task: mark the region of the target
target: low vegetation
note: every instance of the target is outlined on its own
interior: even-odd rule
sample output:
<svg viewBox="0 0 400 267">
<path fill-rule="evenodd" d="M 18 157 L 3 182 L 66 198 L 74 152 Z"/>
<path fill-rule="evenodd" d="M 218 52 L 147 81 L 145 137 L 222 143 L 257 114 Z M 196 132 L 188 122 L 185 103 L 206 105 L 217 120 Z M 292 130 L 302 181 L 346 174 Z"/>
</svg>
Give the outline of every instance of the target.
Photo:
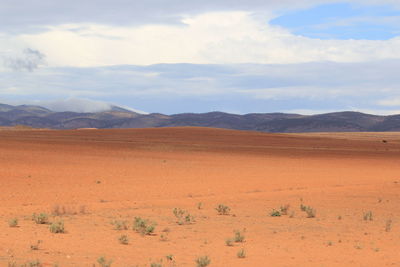
<svg viewBox="0 0 400 267">
<path fill-rule="evenodd" d="M 42 267 L 44 266 L 39 260 L 35 260 L 24 264 L 19 264 L 19 265 L 15 262 L 8 262 L 8 267 Z"/>
<path fill-rule="evenodd" d="M 245 238 L 244 234 L 241 231 L 237 230 L 235 231 L 234 240 L 236 242 L 244 242 Z"/>
<path fill-rule="evenodd" d="M 120 244 L 127 245 L 128 245 L 129 241 L 129 239 L 127 235 L 121 235 L 118 239 Z"/>
<path fill-rule="evenodd" d="M 177 224 L 181 225 L 186 224 L 191 224 L 195 222 L 195 220 L 193 216 L 185 210 L 178 208 L 174 208 L 173 211 L 174 216 L 177 218 Z"/>
<path fill-rule="evenodd" d="M 281 215 L 288 215 L 288 213 L 290 206 L 291 205 L 287 204 L 285 205 L 280 207 L 280 211 Z"/>
<path fill-rule="evenodd" d="M 386 221 L 385 230 L 387 232 L 391 231 L 392 224 L 392 220 L 390 219 Z"/>
<path fill-rule="evenodd" d="M 59 222 L 55 222 L 51 223 L 49 228 L 51 233 L 65 233 L 65 231 L 64 222 L 62 221 L 57 221 Z"/>
<path fill-rule="evenodd" d="M 300 206 L 300 210 L 306 212 L 307 218 L 312 218 L 316 217 L 316 210 L 310 206 L 308 206 L 301 204 Z"/>
<path fill-rule="evenodd" d="M 244 249 L 240 249 L 237 253 L 237 257 L 240 258 L 245 258 L 246 257 L 246 253 Z"/>
<path fill-rule="evenodd" d="M 195 262 L 196 262 L 196 266 L 199 267 L 204 267 L 208 266 L 211 262 L 210 258 L 207 256 L 203 256 L 198 258 L 197 258 Z"/>
<path fill-rule="evenodd" d="M 369 212 L 364 212 L 363 216 L 363 220 L 366 221 L 372 221 L 373 219 L 373 215 L 371 211 L 367 211 Z"/>
<path fill-rule="evenodd" d="M 18 220 L 17 218 L 13 218 L 9 220 L 8 223 L 9 227 L 18 227 Z"/>
<path fill-rule="evenodd" d="M 270 216 L 273 217 L 280 217 L 281 216 L 281 212 L 277 210 L 273 209 L 270 213 Z"/>
<path fill-rule="evenodd" d="M 227 206 L 223 204 L 219 204 L 215 209 L 216 209 L 219 215 L 228 215 L 231 209 Z"/>
<path fill-rule="evenodd" d="M 47 224 L 49 223 L 48 216 L 47 214 L 43 213 L 38 214 L 34 213 L 32 216 L 32 220 L 37 224 Z"/>
<path fill-rule="evenodd" d="M 62 205 L 55 205 L 52 207 L 51 214 L 55 216 L 73 215 L 82 214 L 86 214 L 86 206 L 82 205 L 78 207 L 76 206 L 69 206 L 69 207 Z"/>
<path fill-rule="evenodd" d="M 228 246 L 233 246 L 234 245 L 234 241 L 233 238 L 228 238 L 225 240 L 225 244 Z"/>
<path fill-rule="evenodd" d="M 39 247 L 42 241 L 40 240 L 39 240 L 35 243 L 37 244 L 33 244 L 30 246 L 31 250 L 39 250 Z"/>
<path fill-rule="evenodd" d="M 114 220 L 116 221 L 112 221 L 111 223 L 114 227 L 115 230 L 128 230 L 128 225 L 126 221 L 118 220 Z"/>
<path fill-rule="evenodd" d="M 107 259 L 103 256 L 102 256 L 98 258 L 97 261 L 97 262 L 100 266 L 101 267 L 110 267 L 112 263 L 112 260 L 109 260 Z"/>
<path fill-rule="evenodd" d="M 143 219 L 140 217 L 135 217 L 133 225 L 133 230 L 143 235 L 150 235 L 154 232 L 156 227 L 156 223 L 148 220 Z"/>
</svg>

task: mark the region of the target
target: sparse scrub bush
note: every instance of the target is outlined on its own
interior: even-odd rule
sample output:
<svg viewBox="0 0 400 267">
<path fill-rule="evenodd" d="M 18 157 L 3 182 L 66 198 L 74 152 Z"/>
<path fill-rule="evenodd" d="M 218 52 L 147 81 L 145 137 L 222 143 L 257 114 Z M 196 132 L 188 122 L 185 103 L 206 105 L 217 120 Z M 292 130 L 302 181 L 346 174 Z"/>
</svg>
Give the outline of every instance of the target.
<svg viewBox="0 0 400 267">
<path fill-rule="evenodd" d="M 308 207 L 302 204 L 300 204 L 300 210 L 305 212 L 307 208 Z"/>
<path fill-rule="evenodd" d="M 306 212 L 307 216 L 307 218 L 312 218 L 316 217 L 316 210 L 310 206 L 308 206 L 301 204 L 300 206 L 300 210 Z"/>
<path fill-rule="evenodd" d="M 108 260 L 103 256 L 102 256 L 98 258 L 97 261 L 99 263 L 100 267 L 110 267 L 112 263 L 112 260 Z"/>
<path fill-rule="evenodd" d="M 363 219 L 366 221 L 372 221 L 373 219 L 373 215 L 371 211 L 367 211 L 369 212 L 365 212 L 363 215 Z"/>
<path fill-rule="evenodd" d="M 127 235 L 121 235 L 118 240 L 119 240 L 119 243 L 125 245 L 127 245 L 129 243 L 129 239 Z"/>
<path fill-rule="evenodd" d="M 58 205 L 54 205 L 52 208 L 52 209 L 51 213 L 56 216 L 60 216 L 66 214 L 66 208 L 63 206 Z"/>
<path fill-rule="evenodd" d="M 55 216 L 72 215 L 82 214 L 86 214 L 86 206 L 82 205 L 77 208 L 78 207 L 68 207 L 61 205 L 55 205 L 52 207 L 51 214 Z"/>
<path fill-rule="evenodd" d="M 17 227 L 18 225 L 18 219 L 17 218 L 13 218 L 8 221 L 9 227 Z"/>
<path fill-rule="evenodd" d="M 156 223 L 154 222 L 150 222 L 149 220 L 145 220 L 139 217 L 135 217 L 134 223 L 133 226 L 133 230 L 143 235 L 150 235 L 154 232 L 156 225 Z"/>
<path fill-rule="evenodd" d="M 196 262 L 197 266 L 198 267 L 204 267 L 208 266 L 211 262 L 211 261 L 208 256 L 203 256 L 198 258 L 197 258 L 195 262 Z"/>
<path fill-rule="evenodd" d="M 32 267 L 41 267 L 44 265 L 38 260 L 34 260 L 36 261 L 30 261 L 27 265 L 27 266 Z"/>
<path fill-rule="evenodd" d="M 151 262 L 150 267 L 162 267 L 162 264 L 160 263 L 152 263 Z"/>
<path fill-rule="evenodd" d="M 63 223 L 63 221 L 57 221 L 59 222 L 55 222 L 51 223 L 50 227 L 49 228 L 51 233 L 65 233 L 64 221 Z"/>
<path fill-rule="evenodd" d="M 177 219 L 177 222 L 179 225 L 188 224 L 194 223 L 194 217 L 185 210 L 178 208 L 174 208 L 173 211 L 173 213 Z"/>
<path fill-rule="evenodd" d="M 165 242 L 169 240 L 168 235 L 168 233 L 162 233 L 160 236 L 160 241 L 161 241 Z"/>
<path fill-rule="evenodd" d="M 305 211 L 307 215 L 307 218 L 312 218 L 316 217 L 316 211 L 315 209 L 311 207 L 307 207 L 306 211 Z"/>
<path fill-rule="evenodd" d="M 275 217 L 280 217 L 281 216 L 281 212 L 277 210 L 273 209 L 270 213 L 270 216 Z"/>
<path fill-rule="evenodd" d="M 387 232 L 389 232 L 391 229 L 392 224 L 392 220 L 390 219 L 386 221 L 385 230 Z"/>
<path fill-rule="evenodd" d="M 245 258 L 246 257 L 246 253 L 244 249 L 240 249 L 237 253 L 237 257 L 240 258 Z"/>
<path fill-rule="evenodd" d="M 40 240 L 38 240 L 37 243 L 30 246 L 31 248 L 31 250 L 39 250 L 39 246 L 42 241 Z"/>
<path fill-rule="evenodd" d="M 113 225 L 115 230 L 128 230 L 128 226 L 126 221 L 118 220 L 114 220 L 116 221 L 112 221 L 111 224 Z"/>
<path fill-rule="evenodd" d="M 230 211 L 230 208 L 227 206 L 223 204 L 219 204 L 216 208 L 217 211 L 219 215 L 228 215 Z"/>
<path fill-rule="evenodd" d="M 281 215 L 287 215 L 290 207 L 290 205 L 288 204 L 285 205 L 280 207 L 280 211 Z"/>
<path fill-rule="evenodd" d="M 233 246 L 234 244 L 234 240 L 231 238 L 229 238 L 225 240 L 225 244 L 228 246 Z"/>
<path fill-rule="evenodd" d="M 174 260 L 174 256 L 171 254 L 167 255 L 166 254 L 166 259 L 169 261 L 173 261 Z"/>
<path fill-rule="evenodd" d="M 197 205 L 197 207 L 199 210 L 203 209 L 204 204 L 201 202 L 200 201 Z"/>
<path fill-rule="evenodd" d="M 48 215 L 44 213 L 36 214 L 35 212 L 32 216 L 32 220 L 37 224 L 47 224 L 49 223 L 48 219 Z"/>
<path fill-rule="evenodd" d="M 245 237 L 242 233 L 241 231 L 237 230 L 235 231 L 234 240 L 236 242 L 244 242 L 245 238 Z"/>
</svg>

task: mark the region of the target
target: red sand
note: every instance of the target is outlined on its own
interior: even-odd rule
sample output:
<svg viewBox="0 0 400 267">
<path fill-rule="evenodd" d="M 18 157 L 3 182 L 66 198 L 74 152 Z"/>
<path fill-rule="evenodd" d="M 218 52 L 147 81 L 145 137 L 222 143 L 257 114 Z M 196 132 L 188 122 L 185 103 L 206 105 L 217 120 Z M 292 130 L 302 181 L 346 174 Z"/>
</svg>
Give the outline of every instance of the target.
<svg viewBox="0 0 400 267">
<path fill-rule="evenodd" d="M 273 134 L 200 128 L 165 128 L 160 129 L 100 130 L 59 131 L 43 130 L 0 131 L 0 267 L 12 262 L 20 264 L 38 259 L 46 266 L 93 266 L 101 255 L 113 260 L 114 267 L 147 266 L 163 258 L 163 266 L 196 266 L 195 258 L 208 255 L 213 266 L 400 266 L 400 134 L 363 133 L 333 134 Z M 157 221 L 157 227 L 153 236 L 142 236 L 131 229 L 120 231 L 114 230 L 110 222 L 114 220 L 127 220 L 131 226 L 135 216 Z M 31 214 L 43 212 L 50 214 L 56 205 L 67 208 L 67 215 L 50 217 L 50 221 L 64 220 L 66 231 L 63 235 L 50 233 L 48 225 L 37 225 L 31 219 Z M 189 225 L 178 225 L 172 211 L 175 207 L 188 210 L 195 218 L 196 222 Z M 245 242 L 227 246 L 224 240 L 233 236 L 236 229 L 245 230 Z M 271 217 L 269 212 L 290 203 L 289 216 Z M 309 218 L 298 208 L 302 202 L 316 209 L 316 218 Z M 229 216 L 218 215 L 215 207 L 221 203 L 232 208 Z M 117 240 L 123 233 L 129 236 L 129 245 L 122 245 Z M 7 221 L 18 217 L 20 227 L 10 228 Z M 363 221 L 363 212 L 372 211 L 373 221 Z M 242 247 L 248 256 L 240 260 L 236 255 Z M 176 263 L 169 263 L 164 256 L 173 254 Z M 387 220 L 393 220 L 390 231 L 384 231 Z M 40 241 L 39 250 L 31 250 L 30 246 Z M 161 241 L 161 235 L 168 236 L 168 241 Z M 196 208 L 201 201 L 203 209 Z M 170 233 L 162 233 L 166 227 Z"/>
</svg>

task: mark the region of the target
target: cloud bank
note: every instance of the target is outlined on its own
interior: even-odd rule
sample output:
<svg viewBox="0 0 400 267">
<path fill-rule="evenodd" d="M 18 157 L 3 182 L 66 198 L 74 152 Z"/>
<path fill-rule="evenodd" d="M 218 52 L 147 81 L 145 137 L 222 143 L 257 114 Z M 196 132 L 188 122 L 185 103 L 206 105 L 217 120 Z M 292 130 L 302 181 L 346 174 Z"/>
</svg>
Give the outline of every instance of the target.
<svg viewBox="0 0 400 267">
<path fill-rule="evenodd" d="M 400 37 L 396 32 L 384 40 L 353 39 L 349 36 L 343 39 L 325 39 L 306 37 L 281 26 L 269 23 L 275 18 L 294 10 L 309 9 L 316 5 L 337 3 L 337 0 L 281 0 L 206 0 L 202 1 L 162 0 L 115 1 L 97 0 L 78 1 L 46 0 L 3 0 L 0 9 L 0 57 L 3 63 L 0 72 L 0 102 L 81 98 L 121 104 L 152 112 L 176 113 L 189 111 L 200 112 L 219 110 L 238 113 L 302 110 L 374 110 L 380 112 L 399 110 L 396 99 L 400 99 L 399 80 L 397 70 L 400 66 Z M 396 0 L 347 0 L 351 5 L 386 5 L 393 9 L 400 9 L 400 2 Z M 382 15 L 387 25 L 397 24 L 398 20 Z M 84 111 L 85 105 L 73 107 Z M 98 103 L 91 103 L 94 108 L 98 108 Z"/>
<path fill-rule="evenodd" d="M 186 112 L 204 112 L 217 110 L 238 113 L 286 111 L 301 110 L 373 110 L 377 113 L 387 113 L 400 109 L 395 99 L 400 99 L 400 78 L 397 71 L 400 67 L 400 60 L 386 60 L 370 62 L 350 63 L 321 62 L 294 64 L 241 64 L 227 65 L 161 64 L 146 66 L 120 66 L 85 68 L 48 68 L 40 69 L 33 73 L 20 73 L 17 81 L 13 72 L 0 73 L 0 78 L 3 82 L 0 92 L 0 102 L 33 99 L 41 99 L 45 101 L 68 98 L 83 98 L 118 104 L 152 112 L 159 112 L 168 114 Z M 69 101 L 53 103 L 52 109 L 61 108 Z M 89 103 L 85 102 L 74 110 L 85 111 Z"/>
</svg>

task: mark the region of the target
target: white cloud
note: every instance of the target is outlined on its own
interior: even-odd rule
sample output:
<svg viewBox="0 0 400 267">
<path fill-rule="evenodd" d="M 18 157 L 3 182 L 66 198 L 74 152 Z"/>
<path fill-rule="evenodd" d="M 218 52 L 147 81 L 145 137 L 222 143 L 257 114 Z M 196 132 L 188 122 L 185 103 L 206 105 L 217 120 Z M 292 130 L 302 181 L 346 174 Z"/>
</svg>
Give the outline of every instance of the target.
<svg viewBox="0 0 400 267">
<path fill-rule="evenodd" d="M 310 62 L 317 61 L 352 62 L 387 59 L 388 58 L 400 58 L 400 37 L 385 41 L 363 40 L 319 40 L 294 35 L 282 28 L 265 23 L 273 16 L 264 14 L 264 21 L 249 12 L 237 11 L 235 12 L 217 12 L 185 17 L 182 21 L 183 25 L 150 25 L 126 27 L 94 24 L 72 24 L 48 27 L 48 31 L 39 33 L 25 34 L 10 38 L 15 42 L 19 42 L 19 46 L 26 46 L 40 49 L 47 57 L 48 65 L 53 66 L 81 66 L 89 67 L 127 64 L 144 65 L 163 63 L 229 64 L 244 63 L 276 64 Z"/>
<path fill-rule="evenodd" d="M 386 99 L 385 99 L 378 101 L 378 104 L 382 106 L 390 106 L 388 107 L 395 106 L 400 106 L 400 97 L 392 97 L 394 98 Z"/>
</svg>

